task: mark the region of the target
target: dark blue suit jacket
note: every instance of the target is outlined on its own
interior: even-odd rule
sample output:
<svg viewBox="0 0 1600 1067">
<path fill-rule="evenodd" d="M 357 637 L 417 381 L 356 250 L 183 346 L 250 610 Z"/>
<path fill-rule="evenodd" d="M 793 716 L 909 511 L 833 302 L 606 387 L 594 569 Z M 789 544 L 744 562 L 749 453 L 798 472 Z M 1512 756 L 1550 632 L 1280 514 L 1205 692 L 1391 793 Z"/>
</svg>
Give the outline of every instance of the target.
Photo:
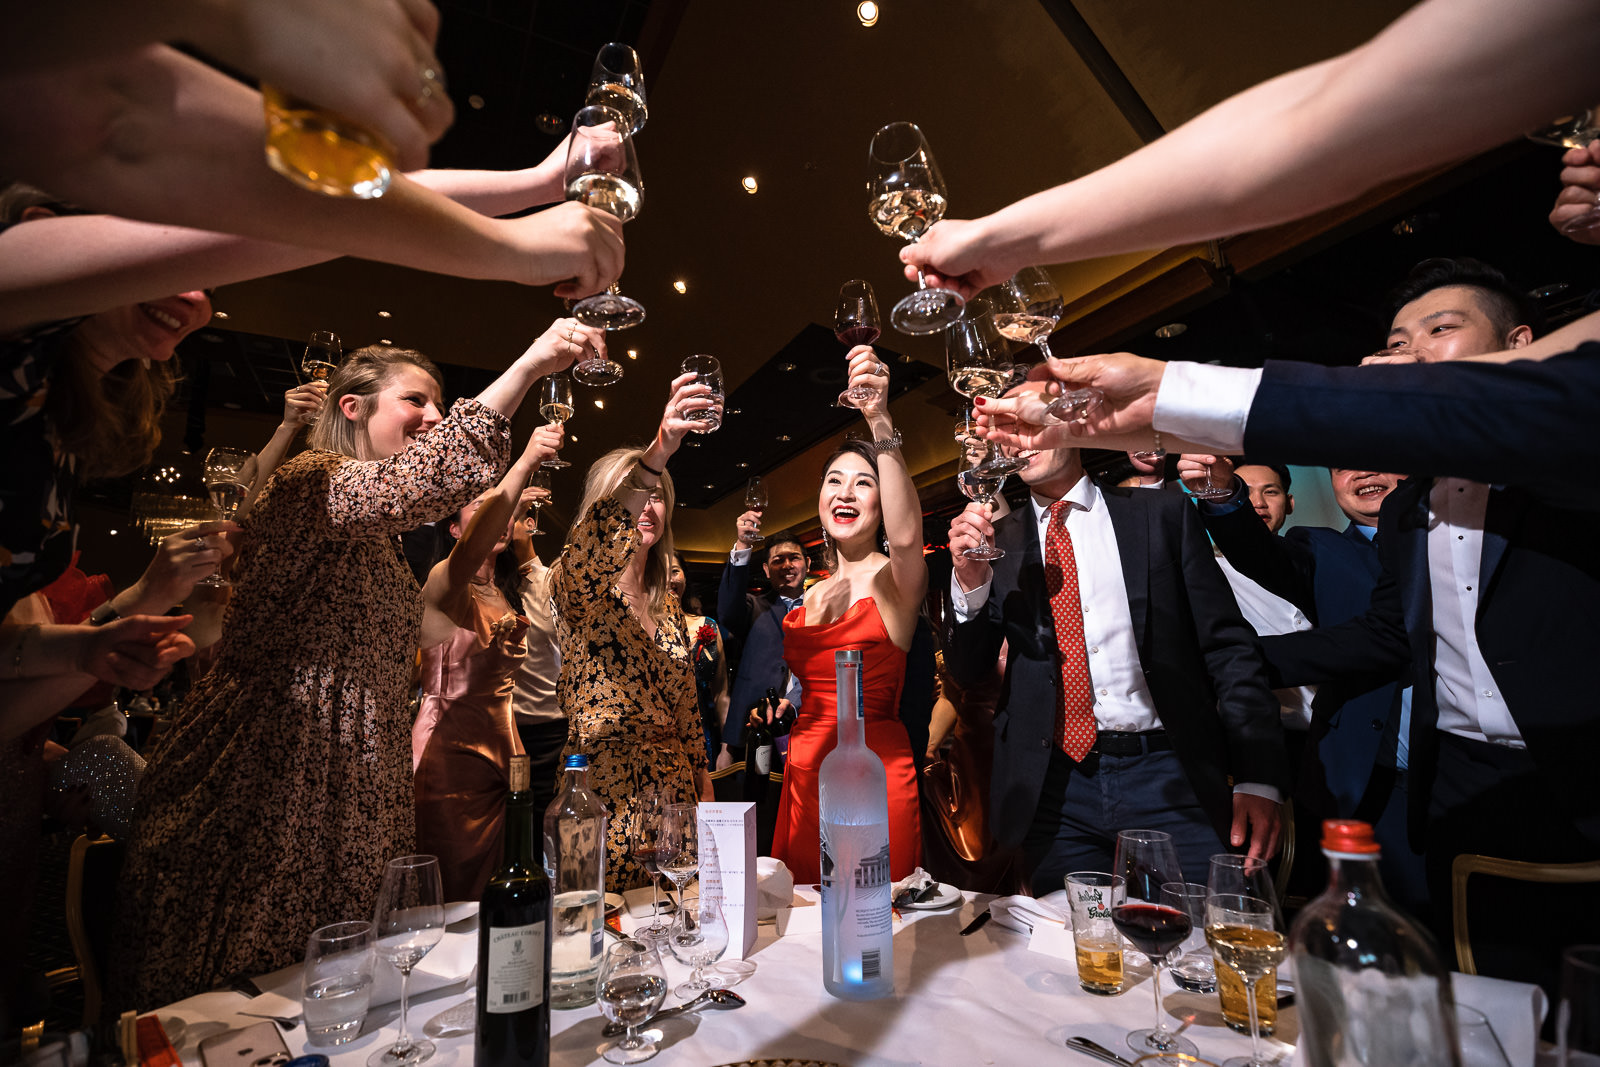
<svg viewBox="0 0 1600 1067">
<path fill-rule="evenodd" d="M 782 652 L 783 641 L 781 624 L 785 611 L 781 599 L 748 593 L 750 563 L 735 566 L 730 560 L 724 566 L 719 585 L 718 618 L 735 649 L 738 663 L 723 732 L 723 742 L 735 746 L 743 744 L 743 727 L 750 707 L 763 698 L 768 688 L 776 689 L 781 697 L 785 688 L 786 669 Z"/>
</svg>

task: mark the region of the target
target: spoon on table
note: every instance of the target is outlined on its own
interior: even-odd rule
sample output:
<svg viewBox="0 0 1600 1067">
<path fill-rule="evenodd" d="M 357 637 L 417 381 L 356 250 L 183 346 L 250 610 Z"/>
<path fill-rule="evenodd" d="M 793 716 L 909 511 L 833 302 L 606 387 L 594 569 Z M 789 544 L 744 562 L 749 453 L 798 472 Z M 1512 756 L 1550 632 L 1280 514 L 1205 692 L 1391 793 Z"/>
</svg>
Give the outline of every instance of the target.
<svg viewBox="0 0 1600 1067">
<path fill-rule="evenodd" d="M 710 989 L 682 1005 L 662 1010 L 644 1022 L 637 1024 L 636 1028 L 648 1027 L 665 1019 L 685 1014 L 703 1007 L 727 1010 L 743 1007 L 746 1003 L 745 999 L 736 993 L 723 989 Z M 620 1023 L 609 1023 L 602 1031 L 602 1036 L 618 1036 L 626 1031 L 626 1027 Z"/>
</svg>

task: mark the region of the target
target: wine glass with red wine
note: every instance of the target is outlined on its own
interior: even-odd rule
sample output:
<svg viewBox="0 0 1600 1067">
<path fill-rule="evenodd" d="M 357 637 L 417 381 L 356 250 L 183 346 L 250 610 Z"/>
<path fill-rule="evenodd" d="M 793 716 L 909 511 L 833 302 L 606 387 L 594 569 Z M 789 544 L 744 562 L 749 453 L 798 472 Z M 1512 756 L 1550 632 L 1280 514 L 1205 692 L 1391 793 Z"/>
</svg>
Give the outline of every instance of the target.
<svg viewBox="0 0 1600 1067">
<path fill-rule="evenodd" d="M 850 350 L 859 345 L 874 345 L 881 335 L 881 325 L 874 290 L 868 281 L 857 279 L 846 282 L 840 289 L 835 311 L 834 328 L 836 338 Z M 871 399 L 875 391 L 868 387 L 856 386 L 847 391 L 848 398 L 857 402 Z"/>
<path fill-rule="evenodd" d="M 1192 931 L 1192 920 L 1187 910 L 1163 904 L 1163 883 L 1184 881 L 1171 835 L 1163 832 L 1137 829 L 1121 831 L 1118 835 L 1112 874 L 1125 878 L 1126 899 L 1112 908 L 1112 921 L 1119 933 L 1149 958 L 1155 973 L 1152 980 L 1156 1010 L 1156 1026 L 1128 1034 L 1127 1044 L 1137 1054 L 1181 1052 L 1196 1056 L 1198 1047 L 1167 1027 L 1161 994 L 1162 972 L 1170 954 L 1180 947 Z"/>
</svg>

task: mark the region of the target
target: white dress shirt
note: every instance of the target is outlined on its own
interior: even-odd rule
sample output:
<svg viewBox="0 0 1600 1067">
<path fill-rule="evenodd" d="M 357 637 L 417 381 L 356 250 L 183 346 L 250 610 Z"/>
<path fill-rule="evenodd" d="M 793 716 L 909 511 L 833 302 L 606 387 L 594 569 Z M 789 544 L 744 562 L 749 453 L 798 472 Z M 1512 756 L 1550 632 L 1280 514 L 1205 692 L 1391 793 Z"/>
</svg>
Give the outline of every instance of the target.
<svg viewBox="0 0 1600 1067">
<path fill-rule="evenodd" d="M 1228 581 L 1245 621 L 1261 636 L 1277 635 L 1313 629 L 1310 621 L 1293 603 L 1271 592 L 1252 579 L 1241 573 L 1224 557 L 1219 554 L 1216 560 Z M 1317 687 L 1309 686 L 1274 689 L 1274 695 L 1279 699 L 1282 724 L 1285 730 L 1308 731 L 1312 713 L 1311 706 Z"/>
</svg>

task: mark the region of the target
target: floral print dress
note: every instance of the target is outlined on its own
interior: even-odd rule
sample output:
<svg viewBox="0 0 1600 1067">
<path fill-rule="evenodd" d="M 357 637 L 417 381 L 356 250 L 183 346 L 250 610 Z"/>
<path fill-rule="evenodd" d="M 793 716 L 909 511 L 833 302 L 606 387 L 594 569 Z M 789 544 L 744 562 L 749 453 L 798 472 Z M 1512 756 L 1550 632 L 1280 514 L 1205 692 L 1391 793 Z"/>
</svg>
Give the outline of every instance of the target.
<svg viewBox="0 0 1600 1067">
<path fill-rule="evenodd" d="M 217 664 L 193 689 L 151 758 L 137 798 L 134 831 L 119 900 L 111 1007 L 146 1009 L 200 992 L 232 974 L 262 974 L 300 959 L 308 933 L 324 923 L 370 917 L 385 863 L 415 849 L 411 733 L 405 700 L 420 636 L 422 594 L 397 544 L 398 533 L 452 513 L 497 481 L 509 458 L 509 421 L 475 401 L 462 399 L 444 421 L 388 460 L 366 461 L 324 451 L 303 452 L 277 470 L 248 519 Z"/>
<path fill-rule="evenodd" d="M 697 772 L 707 766 L 688 636 L 679 600 L 669 592 L 667 614 L 650 637 L 615 584 L 642 543 L 633 518 L 620 503 L 609 497 L 598 501 L 576 526 L 559 562 L 550 573 L 562 667 L 557 696 L 569 723 L 567 754 L 586 754 L 590 761 L 589 784 L 608 809 L 606 889 L 615 892 L 648 884 L 649 873 L 628 855 L 634 800 L 649 791 L 659 791 L 663 803 L 689 803 L 698 800 Z"/>
</svg>

